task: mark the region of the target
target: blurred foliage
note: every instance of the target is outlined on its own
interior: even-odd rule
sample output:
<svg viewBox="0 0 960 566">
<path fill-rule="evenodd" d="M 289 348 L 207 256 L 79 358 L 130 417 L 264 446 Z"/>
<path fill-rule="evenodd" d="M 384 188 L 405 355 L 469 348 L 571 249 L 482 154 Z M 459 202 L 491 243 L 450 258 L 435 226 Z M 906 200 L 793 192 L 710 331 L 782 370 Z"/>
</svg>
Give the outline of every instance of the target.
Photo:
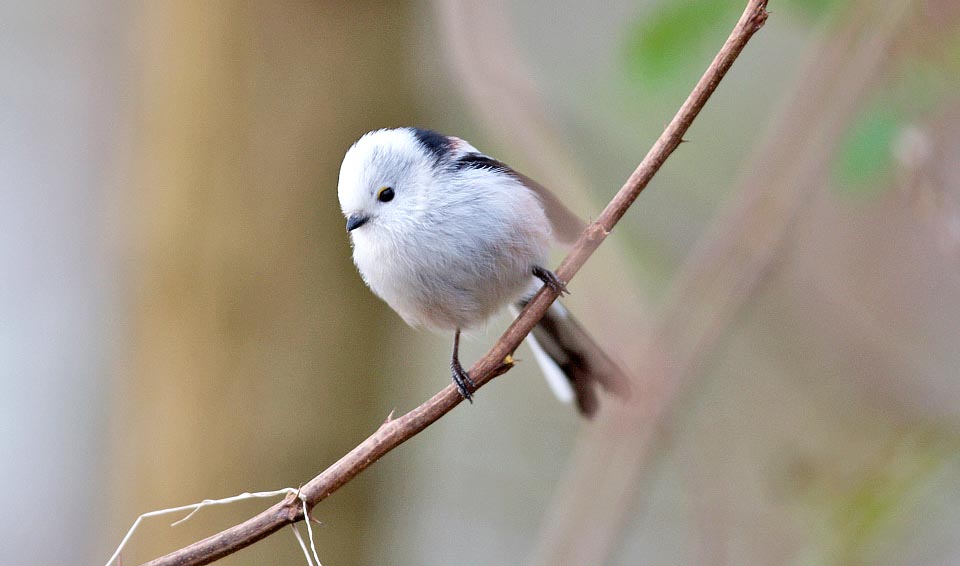
<svg viewBox="0 0 960 566">
<path fill-rule="evenodd" d="M 776 3 L 774 10 L 779 10 L 780 6 L 812 22 L 818 21 L 825 16 L 831 15 L 838 6 L 846 3 L 838 0 L 783 0 Z"/>
<path fill-rule="evenodd" d="M 743 0 L 688 0 L 680 2 L 660 2 L 648 13 L 636 20 L 625 44 L 626 73 L 637 86 L 653 91 L 678 87 L 687 88 L 690 76 L 695 76 L 702 70 L 705 59 L 713 56 L 717 45 L 723 42 L 732 24 L 743 11 Z M 806 24 L 816 24 L 823 18 L 834 13 L 834 9 L 843 2 L 836 0 L 785 0 L 780 3 L 786 10 L 798 14 Z"/>
<path fill-rule="evenodd" d="M 848 195 L 867 196 L 875 196 L 888 182 L 892 168 L 892 152 L 897 135 L 901 132 L 905 124 L 903 112 L 885 97 L 864 110 L 846 135 L 842 143 L 834 168 L 834 179 L 838 192 Z"/>
<path fill-rule="evenodd" d="M 941 471 L 958 463 L 958 439 L 950 433 L 927 430 L 909 430 L 895 433 L 888 447 L 877 451 L 877 459 L 861 468 L 855 465 L 856 472 L 850 481 L 820 485 L 811 493 L 814 515 L 819 518 L 823 546 L 812 545 L 808 555 L 800 562 L 804 564 L 851 564 L 870 563 L 872 553 L 881 548 L 884 540 L 894 539 L 906 527 L 904 520 L 912 516 L 911 510 L 922 504 L 926 491 L 937 488 L 936 475 Z M 849 465 L 849 462 L 838 462 L 839 466 Z"/>
<path fill-rule="evenodd" d="M 927 119 L 946 99 L 955 93 L 960 82 L 960 34 L 954 30 L 940 42 L 930 42 L 925 49 L 916 48 L 902 54 L 895 63 L 896 69 L 886 83 L 876 91 L 874 100 L 863 109 L 846 135 L 835 159 L 832 173 L 835 192 L 846 197 L 875 197 L 891 185 L 897 141 L 904 130 L 914 124 Z"/>
<path fill-rule="evenodd" d="M 638 85 L 651 89 L 662 89 L 682 78 L 687 81 L 692 67 L 702 67 L 701 59 L 727 34 L 727 27 L 717 25 L 717 20 L 734 20 L 742 9 L 742 3 L 738 0 L 688 0 L 684 2 L 667 3 L 659 5 L 646 17 L 638 18 L 627 42 L 628 73 Z"/>
<path fill-rule="evenodd" d="M 901 72 L 891 77 L 886 89 L 879 89 L 875 100 L 862 110 L 844 139 L 833 166 L 833 183 L 838 194 L 850 197 L 874 197 L 891 185 L 894 151 L 898 137 L 904 128 L 921 119 L 948 95 L 956 90 L 960 68 L 960 34 L 953 32 L 937 41 L 931 39 L 924 47 L 902 55 L 897 64 Z M 633 86 L 649 94 L 675 94 L 689 87 L 690 77 L 696 74 L 726 35 L 729 22 L 735 20 L 744 8 L 741 0 L 686 0 L 681 2 L 659 3 L 634 23 L 625 45 L 626 74 Z M 796 17 L 792 21 L 805 25 L 818 25 L 852 3 L 838 0 L 785 0 L 777 5 Z"/>
</svg>

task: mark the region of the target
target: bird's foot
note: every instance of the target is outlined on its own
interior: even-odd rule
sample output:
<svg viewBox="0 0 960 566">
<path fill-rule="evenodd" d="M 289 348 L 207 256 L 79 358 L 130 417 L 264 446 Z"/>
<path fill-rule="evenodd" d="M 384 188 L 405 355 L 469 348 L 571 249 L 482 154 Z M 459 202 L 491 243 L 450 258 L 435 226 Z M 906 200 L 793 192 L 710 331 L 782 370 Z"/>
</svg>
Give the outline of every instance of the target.
<svg viewBox="0 0 960 566">
<path fill-rule="evenodd" d="M 451 362 L 451 372 L 452 378 L 461 396 L 468 401 L 472 403 L 472 393 L 476 388 L 476 384 L 470 377 L 467 371 L 464 370 L 458 359 L 454 358 Z"/>
<path fill-rule="evenodd" d="M 534 266 L 532 270 L 532 274 L 539 279 L 559 296 L 566 294 L 569 294 L 565 283 L 552 271 L 541 266 Z"/>
</svg>

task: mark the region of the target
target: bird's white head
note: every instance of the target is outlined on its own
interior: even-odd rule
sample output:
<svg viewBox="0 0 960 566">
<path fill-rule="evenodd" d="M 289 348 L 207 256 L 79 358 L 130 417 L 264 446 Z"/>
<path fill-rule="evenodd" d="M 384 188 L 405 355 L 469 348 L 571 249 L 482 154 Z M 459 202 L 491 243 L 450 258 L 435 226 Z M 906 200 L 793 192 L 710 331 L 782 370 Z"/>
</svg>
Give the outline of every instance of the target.
<svg viewBox="0 0 960 566">
<path fill-rule="evenodd" d="M 406 225 L 430 205 L 429 192 L 434 182 L 444 145 L 449 145 L 450 138 L 431 132 L 409 128 L 373 130 L 360 138 L 346 153 L 340 170 L 338 193 L 341 209 L 347 220 L 347 231 L 362 229 L 366 231 L 391 230 Z"/>
</svg>

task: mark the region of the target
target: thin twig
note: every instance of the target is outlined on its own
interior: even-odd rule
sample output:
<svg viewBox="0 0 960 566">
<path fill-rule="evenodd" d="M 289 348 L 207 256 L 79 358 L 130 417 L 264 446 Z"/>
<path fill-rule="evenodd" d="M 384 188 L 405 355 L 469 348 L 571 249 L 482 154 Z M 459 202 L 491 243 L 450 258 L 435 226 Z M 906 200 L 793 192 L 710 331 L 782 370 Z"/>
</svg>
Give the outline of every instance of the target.
<svg viewBox="0 0 960 566">
<path fill-rule="evenodd" d="M 569 282 L 611 231 L 681 141 L 682 137 L 751 37 L 762 27 L 767 17 L 766 0 L 751 0 L 730 36 L 690 95 L 638 167 L 596 220 L 586 228 L 556 272 L 563 281 Z M 302 487 L 301 494 L 310 509 L 391 450 L 414 436 L 458 405 L 463 400 L 452 383 L 411 412 L 383 424 L 378 430 L 330 467 Z M 284 500 L 245 522 L 151 562 L 149 566 L 190 565 L 207 564 L 245 547 L 275 532 L 284 526 L 303 518 L 303 507 L 295 496 L 289 496 Z M 549 288 L 542 288 L 486 355 L 471 367 L 470 372 L 478 388 L 513 367 L 504 363 L 546 312 L 557 296 Z"/>
</svg>

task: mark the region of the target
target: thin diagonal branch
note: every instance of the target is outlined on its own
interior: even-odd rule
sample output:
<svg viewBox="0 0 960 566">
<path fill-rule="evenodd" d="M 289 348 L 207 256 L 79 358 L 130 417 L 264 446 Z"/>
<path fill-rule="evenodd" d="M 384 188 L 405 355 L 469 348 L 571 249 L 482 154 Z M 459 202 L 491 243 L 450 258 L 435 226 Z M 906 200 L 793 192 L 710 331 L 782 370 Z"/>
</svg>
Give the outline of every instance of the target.
<svg viewBox="0 0 960 566">
<path fill-rule="evenodd" d="M 750 0 L 745 11 L 722 48 L 680 109 L 633 173 L 596 220 L 586 228 L 555 273 L 568 283 L 608 235 L 669 156 L 682 141 L 682 137 L 752 36 L 762 27 L 767 17 L 767 0 Z M 463 400 L 452 383 L 424 403 L 401 417 L 387 422 L 350 452 L 302 487 L 300 496 L 310 509 L 351 480 L 384 455 L 421 431 L 458 405 Z M 286 525 L 303 519 L 303 509 L 298 498 L 290 497 L 242 523 L 215 535 L 148 563 L 150 566 L 191 565 L 208 564 L 258 541 Z M 543 316 L 557 296 L 549 288 L 542 288 L 486 355 L 474 364 L 470 371 L 478 388 L 511 368 L 503 363 Z"/>
</svg>

